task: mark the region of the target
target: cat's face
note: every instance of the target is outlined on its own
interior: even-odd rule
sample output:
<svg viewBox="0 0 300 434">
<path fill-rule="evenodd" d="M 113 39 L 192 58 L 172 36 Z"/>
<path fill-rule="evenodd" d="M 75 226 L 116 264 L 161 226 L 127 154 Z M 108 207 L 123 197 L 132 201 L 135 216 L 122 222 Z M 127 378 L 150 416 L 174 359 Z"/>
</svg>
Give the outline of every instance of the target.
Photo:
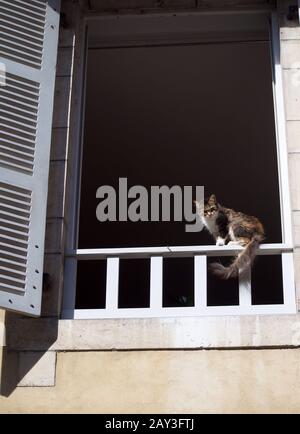
<svg viewBox="0 0 300 434">
<path fill-rule="evenodd" d="M 219 207 L 216 197 L 213 193 L 210 197 L 204 200 L 204 203 L 195 201 L 194 202 L 196 206 L 197 212 L 198 213 L 200 217 L 209 219 L 216 218 L 218 213 Z"/>
<path fill-rule="evenodd" d="M 203 215 L 206 219 L 207 218 L 211 219 L 217 216 L 219 208 L 219 206 L 217 202 L 216 197 L 213 193 L 209 198 L 204 200 Z"/>
</svg>

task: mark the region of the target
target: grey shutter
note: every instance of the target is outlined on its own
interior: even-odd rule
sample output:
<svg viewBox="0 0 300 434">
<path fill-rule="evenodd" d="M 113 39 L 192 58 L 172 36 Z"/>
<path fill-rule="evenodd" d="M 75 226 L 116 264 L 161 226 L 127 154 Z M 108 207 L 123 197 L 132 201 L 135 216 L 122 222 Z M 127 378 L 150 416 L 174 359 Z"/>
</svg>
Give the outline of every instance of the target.
<svg viewBox="0 0 300 434">
<path fill-rule="evenodd" d="M 40 315 L 42 287 L 44 245 L 52 119 L 57 52 L 59 25 L 60 0 L 0 0 L 0 307 L 35 316 Z"/>
</svg>

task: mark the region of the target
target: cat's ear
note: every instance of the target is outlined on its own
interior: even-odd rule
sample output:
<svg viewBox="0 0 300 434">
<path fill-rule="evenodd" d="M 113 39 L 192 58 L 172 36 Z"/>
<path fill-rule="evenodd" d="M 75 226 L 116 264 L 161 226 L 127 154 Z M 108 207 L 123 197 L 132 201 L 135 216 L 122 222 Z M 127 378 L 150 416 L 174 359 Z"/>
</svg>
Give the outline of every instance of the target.
<svg viewBox="0 0 300 434">
<path fill-rule="evenodd" d="M 208 202 L 210 205 L 214 205 L 217 204 L 217 200 L 215 194 L 212 194 L 209 198 Z"/>
</svg>

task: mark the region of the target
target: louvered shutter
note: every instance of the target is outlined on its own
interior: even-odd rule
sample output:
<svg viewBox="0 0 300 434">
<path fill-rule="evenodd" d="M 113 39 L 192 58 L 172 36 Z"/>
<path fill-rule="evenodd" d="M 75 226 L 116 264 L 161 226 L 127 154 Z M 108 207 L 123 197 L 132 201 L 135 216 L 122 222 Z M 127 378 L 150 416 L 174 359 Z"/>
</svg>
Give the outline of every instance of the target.
<svg viewBox="0 0 300 434">
<path fill-rule="evenodd" d="M 48 181 L 53 104 L 59 25 L 60 0 L 0 0 L 0 307 L 39 317 L 41 309 L 44 245 Z"/>
</svg>

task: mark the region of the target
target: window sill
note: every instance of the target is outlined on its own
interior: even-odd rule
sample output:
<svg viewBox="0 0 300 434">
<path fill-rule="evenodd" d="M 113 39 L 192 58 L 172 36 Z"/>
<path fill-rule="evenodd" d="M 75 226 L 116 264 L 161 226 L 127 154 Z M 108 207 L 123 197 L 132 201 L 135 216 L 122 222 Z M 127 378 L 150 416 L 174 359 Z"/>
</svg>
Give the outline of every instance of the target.
<svg viewBox="0 0 300 434">
<path fill-rule="evenodd" d="M 118 350 L 150 350 L 203 349 L 235 348 L 300 347 L 300 313 L 292 315 L 241 316 L 166 318 L 126 319 L 92 320 L 60 320 L 53 318 L 47 318 L 35 319 L 11 316 L 7 322 L 7 345 L 10 350 L 23 351 L 84 351 L 93 350 L 97 351 Z"/>
</svg>

